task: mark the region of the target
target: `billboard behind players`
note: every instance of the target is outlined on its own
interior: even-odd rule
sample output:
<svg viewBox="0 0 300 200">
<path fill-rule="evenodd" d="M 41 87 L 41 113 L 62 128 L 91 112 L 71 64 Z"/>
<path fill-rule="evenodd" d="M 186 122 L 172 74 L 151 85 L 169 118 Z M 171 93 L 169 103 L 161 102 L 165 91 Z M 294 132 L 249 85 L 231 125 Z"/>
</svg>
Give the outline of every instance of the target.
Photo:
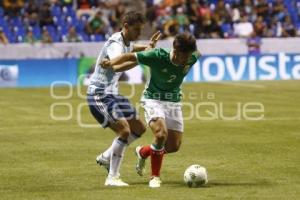
<svg viewBox="0 0 300 200">
<path fill-rule="evenodd" d="M 257 56 L 243 55 L 206 55 L 201 57 L 189 72 L 185 80 L 187 82 L 228 81 L 245 81 L 268 80 L 285 80 L 300 79 L 300 54 L 292 54 L 281 53 L 277 54 L 262 54 Z M 88 84 L 90 75 L 93 73 L 96 61 L 96 58 L 82 58 L 80 59 L 41 59 L 19 60 L 4 60 L 0 61 L 0 87 L 47 87 L 56 81 L 64 81 L 74 85 L 80 83 L 84 85 Z M 149 71 L 148 67 L 142 67 L 137 67 L 123 74 L 120 80 L 132 83 L 143 83 Z M 79 77 L 80 82 L 77 81 Z"/>
<path fill-rule="evenodd" d="M 28 59 L 26 60 L 4 60 L 0 61 L 0 86 L 5 87 L 13 86 L 24 87 L 46 87 L 50 86 L 53 82 L 58 81 L 66 81 L 73 85 L 77 85 L 77 71 L 78 59 Z"/>
<path fill-rule="evenodd" d="M 300 54 L 290 54 L 280 53 L 270 55 L 264 54 L 256 56 L 242 55 L 230 55 L 232 56 L 217 55 L 203 56 L 193 67 L 188 74 L 186 78 L 186 82 L 213 81 L 244 81 L 267 80 L 283 80 L 300 79 Z"/>
</svg>

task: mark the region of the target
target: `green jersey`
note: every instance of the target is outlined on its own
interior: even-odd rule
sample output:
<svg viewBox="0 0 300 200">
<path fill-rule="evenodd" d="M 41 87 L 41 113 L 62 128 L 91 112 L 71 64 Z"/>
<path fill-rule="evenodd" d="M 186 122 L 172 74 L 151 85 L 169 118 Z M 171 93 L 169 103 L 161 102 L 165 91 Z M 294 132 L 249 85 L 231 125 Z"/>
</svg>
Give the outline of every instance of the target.
<svg viewBox="0 0 300 200">
<path fill-rule="evenodd" d="M 150 67 L 150 77 L 146 85 L 145 89 L 143 93 L 143 97 L 147 99 L 152 99 L 164 101 L 179 102 L 181 99 L 181 86 L 184 78 L 187 74 L 191 68 L 197 61 L 198 57 L 197 53 L 193 53 L 191 58 L 185 66 L 179 66 L 172 63 L 170 58 L 170 54 L 171 50 L 163 48 L 158 48 L 149 51 L 145 51 L 136 53 L 137 59 L 139 64 L 146 65 Z"/>
</svg>

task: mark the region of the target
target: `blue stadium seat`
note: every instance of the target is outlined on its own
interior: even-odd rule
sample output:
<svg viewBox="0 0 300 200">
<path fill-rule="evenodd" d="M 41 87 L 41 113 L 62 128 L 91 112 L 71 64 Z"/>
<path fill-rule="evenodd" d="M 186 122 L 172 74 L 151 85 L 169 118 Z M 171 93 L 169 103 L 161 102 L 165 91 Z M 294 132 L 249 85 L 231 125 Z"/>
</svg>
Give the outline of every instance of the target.
<svg viewBox="0 0 300 200">
<path fill-rule="evenodd" d="M 213 4 L 215 4 L 216 5 L 218 1 L 219 0 L 209 0 L 208 3 Z"/>
<path fill-rule="evenodd" d="M 51 25 L 48 25 L 43 27 L 44 28 L 46 28 L 50 34 L 55 33 L 56 32 L 56 28 L 55 27 Z"/>
<path fill-rule="evenodd" d="M 68 32 L 68 27 L 66 26 L 58 26 L 57 28 L 57 32 L 62 35 L 66 35 Z"/>
<path fill-rule="evenodd" d="M 70 16 L 67 16 L 66 19 L 66 25 L 69 26 L 76 26 L 77 22 L 77 19 Z"/>
<path fill-rule="evenodd" d="M 2 18 L 4 15 L 4 11 L 2 7 L 0 7 L 0 17 Z"/>
<path fill-rule="evenodd" d="M 24 36 L 26 32 L 24 26 L 18 26 L 20 27 L 16 26 L 12 28 L 14 29 L 13 30 L 15 35 L 19 35 Z"/>
<path fill-rule="evenodd" d="M 24 41 L 25 35 L 17 35 L 15 36 L 16 38 L 16 42 L 18 43 L 22 43 Z"/>
<path fill-rule="evenodd" d="M 102 35 L 100 34 L 96 34 L 94 35 L 90 35 L 90 41 L 97 42 L 104 41 L 105 39 L 106 38 Z"/>
<path fill-rule="evenodd" d="M 41 36 L 41 30 L 39 26 L 37 25 L 35 26 L 33 26 L 32 29 L 33 35 L 38 38 L 42 37 Z"/>
<path fill-rule="evenodd" d="M 62 9 L 62 11 L 63 15 L 67 16 L 71 16 L 72 18 L 76 18 L 76 14 L 72 7 L 73 6 L 64 6 Z"/>
<path fill-rule="evenodd" d="M 222 32 L 225 34 L 229 37 L 233 36 L 233 31 L 232 27 L 230 23 L 225 23 L 221 25 Z"/>
<path fill-rule="evenodd" d="M 53 16 L 57 16 L 57 17 L 62 15 L 62 11 L 60 6 L 54 5 L 51 10 L 51 12 Z"/>
<path fill-rule="evenodd" d="M 224 0 L 224 3 L 227 4 L 231 4 L 237 2 L 234 0 Z"/>
<path fill-rule="evenodd" d="M 64 26 L 65 25 L 65 21 L 64 17 L 60 16 L 54 16 L 53 19 L 55 25 L 58 26 Z"/>
<path fill-rule="evenodd" d="M 2 27 L 7 26 L 7 22 L 5 18 L 6 17 L 0 17 L 0 26 Z"/>
<path fill-rule="evenodd" d="M 77 32 L 79 32 L 83 31 L 85 27 L 85 23 L 81 22 L 83 21 L 78 21 L 75 26 Z"/>
<path fill-rule="evenodd" d="M 84 22 L 85 24 L 87 22 L 90 17 L 90 15 L 88 14 L 82 14 L 80 17 L 80 21 Z"/>
<path fill-rule="evenodd" d="M 13 33 L 9 31 L 5 31 L 5 33 L 10 43 L 16 43 L 17 42 L 16 38 L 17 39 L 15 35 L 14 33 L 13 35 Z"/>
<path fill-rule="evenodd" d="M 57 33 L 53 35 L 51 35 L 53 39 L 54 42 L 61 42 L 62 40 L 62 35 Z"/>
<path fill-rule="evenodd" d="M 83 41 L 88 42 L 90 41 L 90 39 L 89 35 L 88 35 L 84 32 L 80 32 L 82 33 L 79 33 L 83 39 Z"/>
<path fill-rule="evenodd" d="M 12 17 L 14 18 L 10 18 L 9 22 L 11 26 L 22 26 L 23 24 L 21 17 Z"/>
</svg>

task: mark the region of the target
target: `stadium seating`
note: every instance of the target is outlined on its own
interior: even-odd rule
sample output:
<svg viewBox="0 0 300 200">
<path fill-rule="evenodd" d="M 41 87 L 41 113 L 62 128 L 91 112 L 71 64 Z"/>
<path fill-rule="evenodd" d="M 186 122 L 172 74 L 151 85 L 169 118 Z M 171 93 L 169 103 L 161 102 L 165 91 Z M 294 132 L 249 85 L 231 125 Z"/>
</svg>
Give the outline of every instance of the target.
<svg viewBox="0 0 300 200">
<path fill-rule="evenodd" d="M 83 14 L 80 16 L 76 15 L 76 9 L 69 5 L 68 6 L 55 4 L 51 5 L 51 12 L 53 19 L 54 24 L 41 27 L 36 23 L 36 24 L 25 23 L 25 17 L 26 3 L 25 6 L 20 12 L 20 16 L 9 17 L 6 13 L 4 8 L 0 6 L 0 26 L 8 38 L 10 43 L 17 43 L 22 42 L 26 36 L 27 30 L 32 30 L 35 37 L 40 38 L 42 29 L 46 28 L 52 37 L 54 42 L 61 42 L 63 37 L 67 35 L 70 27 L 75 27 L 77 34 L 81 36 L 85 42 L 94 41 L 105 41 L 105 35 L 86 34 L 85 27 L 90 17 L 90 14 Z M 300 0 L 283 0 L 284 5 L 288 12 L 296 29 L 300 32 Z M 220 29 L 221 29 L 225 37 L 234 37 L 233 30 L 233 24 L 231 23 L 225 22 L 220 25 Z M 208 6 L 212 13 L 218 2 L 217 0 L 201 0 L 198 2 L 205 2 Z M 233 5 L 240 4 L 243 0 L 224 0 L 225 5 L 232 8 Z M 267 0 L 267 1 L 271 7 L 276 0 Z M 278 18 L 279 20 L 283 20 L 284 15 Z M 148 4 L 153 4 L 153 1 L 147 1 Z M 108 29 L 112 31 L 112 28 Z M 189 15 L 185 13 L 187 16 Z"/>
</svg>

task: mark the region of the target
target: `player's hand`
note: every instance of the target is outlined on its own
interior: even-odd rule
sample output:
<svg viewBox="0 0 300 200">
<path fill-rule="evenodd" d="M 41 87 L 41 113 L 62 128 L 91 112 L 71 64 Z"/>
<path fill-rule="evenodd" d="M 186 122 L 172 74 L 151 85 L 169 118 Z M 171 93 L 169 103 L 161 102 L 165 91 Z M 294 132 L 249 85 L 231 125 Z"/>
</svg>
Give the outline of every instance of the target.
<svg viewBox="0 0 300 200">
<path fill-rule="evenodd" d="M 105 58 L 100 62 L 100 66 L 105 69 L 107 69 L 111 67 L 111 64 L 109 59 Z"/>
<path fill-rule="evenodd" d="M 160 38 L 161 37 L 161 33 L 162 32 L 158 31 L 157 32 L 153 34 L 150 40 L 148 47 L 145 49 L 148 50 L 154 48 L 155 48 L 157 42 Z"/>
</svg>

